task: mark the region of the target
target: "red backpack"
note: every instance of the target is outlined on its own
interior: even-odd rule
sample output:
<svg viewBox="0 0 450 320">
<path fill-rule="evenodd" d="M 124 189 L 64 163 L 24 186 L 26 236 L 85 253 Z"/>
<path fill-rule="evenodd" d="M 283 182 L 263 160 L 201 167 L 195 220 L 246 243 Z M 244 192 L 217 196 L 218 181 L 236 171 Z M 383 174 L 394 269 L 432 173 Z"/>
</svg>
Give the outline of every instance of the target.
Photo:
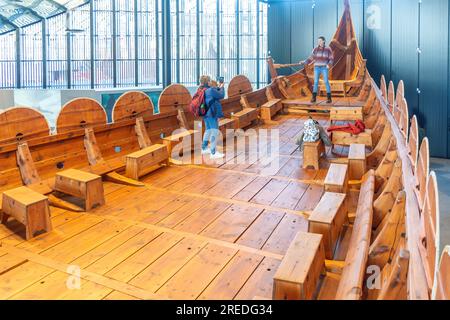
<svg viewBox="0 0 450 320">
<path fill-rule="evenodd" d="M 205 97 L 205 93 L 208 88 L 206 87 L 199 87 L 192 100 L 189 107 L 191 112 L 194 116 L 205 116 L 208 110 L 207 107 Z"/>
</svg>

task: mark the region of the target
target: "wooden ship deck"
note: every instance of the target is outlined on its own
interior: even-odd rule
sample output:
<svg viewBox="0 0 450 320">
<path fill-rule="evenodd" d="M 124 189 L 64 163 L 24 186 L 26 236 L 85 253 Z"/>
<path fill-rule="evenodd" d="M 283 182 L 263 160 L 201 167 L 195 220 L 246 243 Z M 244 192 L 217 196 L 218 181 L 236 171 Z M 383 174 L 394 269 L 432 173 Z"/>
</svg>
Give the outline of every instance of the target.
<svg viewBox="0 0 450 320">
<path fill-rule="evenodd" d="M 222 101 L 226 118 L 220 121 L 226 160 L 213 162 L 200 157 L 195 136 L 201 136 L 201 129 L 187 110 L 191 98 L 188 89 L 176 84 L 165 89 L 159 100 L 159 114 L 154 114 L 151 100 L 142 92 L 129 92 L 120 97 L 113 110 L 113 122 L 108 124 L 105 112 L 97 102 L 84 98 L 72 100 L 61 109 L 55 132 L 51 132 L 43 115 L 31 108 L 15 107 L 0 113 L 0 206 L 3 210 L 0 228 L 0 299 L 79 299 L 102 300 L 167 299 L 249 300 L 256 299 L 445 299 L 449 297 L 448 268 L 448 248 L 439 266 L 439 210 L 436 177 L 429 169 L 428 139 L 420 145 L 416 116 L 410 120 L 402 81 L 395 92 L 393 82 L 388 87 L 383 77 L 379 88 L 366 69 L 355 39 L 348 0 L 344 14 L 331 46 L 338 61 L 332 71 L 333 93 L 342 96 L 331 105 L 303 103 L 309 100 L 311 67 L 287 77 L 277 77 L 275 64 L 269 59 L 272 81 L 266 88 L 254 91 L 246 76 L 237 76 L 229 85 L 227 99 Z M 316 168 L 303 168 L 305 157 L 295 142 L 309 116 L 313 116 L 324 127 L 344 121 L 363 120 L 367 129 L 359 135 L 333 134 L 333 149 L 327 147 Z M 380 285 L 372 288 L 364 286 L 369 266 L 380 269 Z M 258 157 L 262 149 L 275 147 L 270 157 Z M 280 133 L 269 138 L 267 132 Z M 227 129 L 238 129 L 230 135 Z"/>
</svg>

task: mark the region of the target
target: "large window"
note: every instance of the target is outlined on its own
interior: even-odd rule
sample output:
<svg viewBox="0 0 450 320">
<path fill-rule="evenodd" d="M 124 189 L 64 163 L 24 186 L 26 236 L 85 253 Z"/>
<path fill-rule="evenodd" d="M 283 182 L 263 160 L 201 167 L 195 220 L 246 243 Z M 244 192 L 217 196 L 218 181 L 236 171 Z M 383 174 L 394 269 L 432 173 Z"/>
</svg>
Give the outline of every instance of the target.
<svg viewBox="0 0 450 320">
<path fill-rule="evenodd" d="M 2 49 L 0 51 L 0 88 L 16 88 L 16 54 L 15 56 L 16 48 L 16 32 L 12 32 L 7 34 L 0 36 L 0 45 Z"/>
<path fill-rule="evenodd" d="M 115 78 L 114 73 L 114 65 L 113 56 L 114 42 L 113 33 L 115 29 L 113 10 L 114 0 L 96 0 L 94 3 L 94 9 L 95 13 L 94 18 L 94 64 L 95 86 L 98 87 L 113 87 Z"/>
<path fill-rule="evenodd" d="M 48 87 L 53 88 L 67 88 L 68 84 L 68 72 L 67 49 L 66 24 L 67 15 L 61 15 L 47 21 L 46 33 L 47 51 L 47 79 Z"/>
<path fill-rule="evenodd" d="M 72 12 L 70 16 L 70 23 L 69 27 L 71 31 L 67 33 L 71 41 L 71 84 L 73 88 L 77 88 L 90 87 L 91 81 L 91 61 L 90 57 L 91 55 L 90 32 L 90 10 L 89 6 L 84 6 L 78 10 Z"/>
<path fill-rule="evenodd" d="M 0 36 L 0 88 L 98 88 L 113 87 L 158 86 L 162 85 L 163 61 L 162 50 L 164 46 L 163 23 L 163 0 L 96 0 L 67 12 Z M 170 0 L 170 26 L 171 62 L 172 82 L 195 87 L 201 74 L 207 74 L 213 77 L 223 76 L 227 82 L 237 74 L 247 75 L 255 86 L 261 86 L 267 81 L 266 66 L 267 38 L 267 5 L 256 0 Z"/>
<path fill-rule="evenodd" d="M 207 74 L 213 77 L 222 76 L 228 81 L 237 74 L 245 74 L 255 86 L 260 86 L 266 83 L 267 79 L 266 69 L 267 43 L 266 39 L 267 29 L 267 5 L 255 0 L 171 0 L 172 54 L 172 76 L 174 81 L 187 85 L 197 85 L 200 74 Z"/>
<path fill-rule="evenodd" d="M 160 67 L 162 62 L 160 53 L 162 37 L 161 32 L 161 11 L 160 13 L 161 5 L 160 0 L 138 0 L 137 14 L 138 30 L 137 39 L 138 37 L 138 85 L 160 85 L 161 73 L 161 69 Z"/>
<path fill-rule="evenodd" d="M 37 88 L 42 87 L 42 83 L 43 65 L 42 61 L 43 43 L 42 25 L 38 23 L 21 29 L 20 38 L 20 54 L 22 58 L 20 63 L 21 77 L 21 87 L 32 88 Z"/>
</svg>

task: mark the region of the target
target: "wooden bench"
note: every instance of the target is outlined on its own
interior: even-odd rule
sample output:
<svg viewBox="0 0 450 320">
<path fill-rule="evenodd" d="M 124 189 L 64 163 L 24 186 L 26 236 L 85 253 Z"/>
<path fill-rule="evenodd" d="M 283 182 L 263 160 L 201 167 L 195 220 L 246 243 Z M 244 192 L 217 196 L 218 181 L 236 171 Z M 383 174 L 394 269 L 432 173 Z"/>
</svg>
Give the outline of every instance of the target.
<svg viewBox="0 0 450 320">
<path fill-rule="evenodd" d="M 244 108 L 244 109 L 236 113 L 232 113 L 230 118 L 235 120 L 235 129 L 242 129 L 247 127 L 251 125 L 258 120 L 258 109 L 252 108 Z"/>
<path fill-rule="evenodd" d="M 363 144 L 368 147 L 372 148 L 373 144 L 372 134 L 372 130 L 368 129 L 365 130 L 365 131 L 356 135 L 349 133 L 340 131 L 336 131 L 332 133 L 332 141 L 333 145 L 336 145 L 349 146 L 352 144 Z"/>
<path fill-rule="evenodd" d="M 325 263 L 325 251 L 321 235 L 309 233 L 299 232 L 293 240 L 282 261 L 274 277 L 274 281 L 273 300 L 309 300 L 313 299 L 319 282 L 319 278 L 324 269 Z"/>
<path fill-rule="evenodd" d="M 331 164 L 324 182 L 326 192 L 346 193 L 348 184 L 348 165 L 342 164 L 336 164 Z"/>
<path fill-rule="evenodd" d="M 55 191 L 61 192 L 69 195 L 83 199 L 85 202 L 85 210 L 88 211 L 105 204 L 103 184 L 101 176 L 86 172 L 74 169 L 70 169 L 65 171 L 57 173 L 55 181 Z"/>
<path fill-rule="evenodd" d="M 28 240 L 37 236 L 43 233 L 50 232 L 52 228 L 50 215 L 49 202 L 47 197 L 26 187 L 21 187 L 14 189 L 3 192 L 2 205 L 2 223 L 6 224 L 9 217 L 12 217 L 25 226 L 26 232 L 26 239 Z"/>
<path fill-rule="evenodd" d="M 323 239 L 325 250 L 326 259 L 332 260 L 333 258 L 336 245 L 343 226 L 347 219 L 347 209 L 345 204 L 346 194 L 326 192 L 323 196 L 318 204 L 309 218 L 309 232 L 323 235 Z"/>
<path fill-rule="evenodd" d="M 156 144 L 151 146 L 130 154 L 126 156 L 126 176 L 132 179 L 139 180 L 139 178 L 157 169 L 164 164 L 168 165 L 168 161 L 169 155 L 167 145 Z"/>
<path fill-rule="evenodd" d="M 361 180 L 367 170 L 366 159 L 366 146 L 362 144 L 351 144 L 349 150 L 348 160 L 349 168 L 349 180 Z"/>
<path fill-rule="evenodd" d="M 279 112 L 283 110 L 283 104 L 281 99 L 277 99 L 275 96 L 273 91 L 271 87 L 270 86 L 266 88 L 266 94 L 267 102 L 261 105 L 261 118 L 264 122 L 268 123 L 272 122 L 273 117 Z"/>
<path fill-rule="evenodd" d="M 320 139 L 319 141 L 311 143 L 309 142 L 305 142 L 304 144 L 303 157 L 303 168 L 305 169 L 309 167 L 314 167 L 315 171 L 320 169 L 320 164 L 319 162 L 321 157 L 325 152 L 325 146 L 322 140 Z"/>
<path fill-rule="evenodd" d="M 335 121 L 352 121 L 363 120 L 363 114 L 362 107 L 332 107 L 330 113 L 330 119 L 332 122 Z"/>
<path fill-rule="evenodd" d="M 182 131 L 173 135 L 163 138 L 163 143 L 166 147 L 168 152 L 169 158 L 171 162 L 177 162 L 176 158 L 177 156 L 173 154 L 175 147 L 182 142 L 185 147 L 184 139 L 188 139 L 190 142 L 189 147 L 190 151 L 194 150 L 200 146 L 196 145 L 194 136 L 200 132 L 193 130 L 182 130 Z M 178 157 L 187 150 L 181 149 L 178 154 Z"/>
<path fill-rule="evenodd" d="M 270 100 L 261 106 L 261 119 L 266 122 L 268 122 L 272 121 L 272 119 L 277 113 L 283 109 L 282 99 L 272 99 L 274 100 Z"/>
</svg>

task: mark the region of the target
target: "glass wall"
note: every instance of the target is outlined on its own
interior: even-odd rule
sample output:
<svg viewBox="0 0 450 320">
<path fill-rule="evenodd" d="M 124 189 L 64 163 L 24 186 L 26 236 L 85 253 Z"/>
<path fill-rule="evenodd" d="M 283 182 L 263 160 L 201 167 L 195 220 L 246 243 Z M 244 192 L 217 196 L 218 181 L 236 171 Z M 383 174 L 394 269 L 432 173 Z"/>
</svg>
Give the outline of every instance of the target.
<svg viewBox="0 0 450 320">
<path fill-rule="evenodd" d="M 47 55 L 47 82 L 49 88 L 68 88 L 68 70 L 67 49 L 66 22 L 67 18 L 66 15 L 60 15 L 47 21 L 46 35 Z"/>
<path fill-rule="evenodd" d="M 97 0 L 68 12 L 4 35 L 0 35 L 0 88 L 90 88 L 150 86 L 160 86 L 162 77 L 162 50 L 163 46 L 162 23 L 162 0 Z M 266 64 L 267 46 L 267 5 L 256 0 L 170 0 L 171 54 L 172 82 L 195 87 L 201 74 L 208 74 L 214 77 L 223 76 L 227 82 L 238 73 L 249 77 L 255 87 L 264 85 L 267 80 Z"/>
<path fill-rule="evenodd" d="M 17 84 L 16 81 L 16 32 L 12 32 L 4 35 L 0 35 L 0 46 L 3 50 L 0 50 L 0 88 L 8 89 L 9 88 L 15 88 Z"/>
</svg>

